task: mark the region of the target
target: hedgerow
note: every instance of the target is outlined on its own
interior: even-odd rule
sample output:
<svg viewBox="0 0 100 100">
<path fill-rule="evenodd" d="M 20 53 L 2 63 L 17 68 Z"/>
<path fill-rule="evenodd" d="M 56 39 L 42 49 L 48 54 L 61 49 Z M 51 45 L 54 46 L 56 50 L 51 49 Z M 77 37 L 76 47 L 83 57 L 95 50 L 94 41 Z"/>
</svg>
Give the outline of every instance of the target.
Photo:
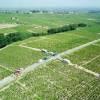
<svg viewBox="0 0 100 100">
<path fill-rule="evenodd" d="M 47 30 L 47 32 L 37 33 L 19 33 L 21 32 L 11 33 L 6 35 L 4 34 L 0 34 L 0 48 L 1 48 L 7 45 L 17 41 L 23 40 L 30 37 L 35 36 L 40 36 L 53 34 L 63 32 L 70 31 L 74 30 L 79 27 L 83 27 L 87 26 L 87 25 L 83 23 L 78 23 L 80 24 L 73 24 L 65 25 L 61 27 L 53 28 Z"/>
</svg>

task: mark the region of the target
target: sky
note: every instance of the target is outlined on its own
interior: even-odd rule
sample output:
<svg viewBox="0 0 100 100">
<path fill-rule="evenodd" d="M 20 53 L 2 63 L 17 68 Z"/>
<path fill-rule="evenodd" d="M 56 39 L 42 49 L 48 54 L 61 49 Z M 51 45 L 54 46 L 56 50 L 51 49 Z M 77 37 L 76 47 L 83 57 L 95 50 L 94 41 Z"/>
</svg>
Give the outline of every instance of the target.
<svg viewBox="0 0 100 100">
<path fill-rule="evenodd" d="M 86 7 L 90 8 L 88 7 L 92 8 L 90 7 L 95 8 L 100 8 L 100 0 L 0 0 L 0 8 L 30 8 L 34 7 L 32 8 L 37 7 L 75 7 L 88 8 Z"/>
</svg>

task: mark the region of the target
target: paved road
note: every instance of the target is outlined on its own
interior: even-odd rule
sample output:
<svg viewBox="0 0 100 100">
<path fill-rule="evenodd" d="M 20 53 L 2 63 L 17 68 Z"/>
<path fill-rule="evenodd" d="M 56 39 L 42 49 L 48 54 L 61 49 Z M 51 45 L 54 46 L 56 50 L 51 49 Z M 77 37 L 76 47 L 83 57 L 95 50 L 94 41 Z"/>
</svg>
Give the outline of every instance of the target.
<svg viewBox="0 0 100 100">
<path fill-rule="evenodd" d="M 93 44 L 99 42 L 100 40 L 100 39 L 96 40 L 95 40 L 82 45 L 68 50 L 59 54 L 48 59 L 42 62 L 34 63 L 33 65 L 29 66 L 23 70 L 23 71 L 21 75 L 19 79 L 18 77 L 18 80 L 22 78 L 23 78 L 23 75 L 24 77 L 27 73 L 32 71 L 36 68 L 42 65 L 54 60 L 60 57 L 60 56 L 64 56 L 65 55 L 70 54 L 79 50 Z M 4 79 L 0 81 L 0 88 L 2 88 L 8 85 L 14 81 L 16 81 L 16 77 L 14 75 L 10 75 L 12 76 L 9 76 Z"/>
</svg>

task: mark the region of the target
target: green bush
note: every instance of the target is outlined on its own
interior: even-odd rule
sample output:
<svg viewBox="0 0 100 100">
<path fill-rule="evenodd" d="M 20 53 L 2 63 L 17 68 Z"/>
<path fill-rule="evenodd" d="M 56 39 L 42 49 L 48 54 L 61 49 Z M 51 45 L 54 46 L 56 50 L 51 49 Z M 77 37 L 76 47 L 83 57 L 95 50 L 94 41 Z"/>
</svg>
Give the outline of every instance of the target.
<svg viewBox="0 0 100 100">
<path fill-rule="evenodd" d="M 32 33 L 32 36 L 40 36 L 47 35 L 46 31 L 45 33 L 41 32 L 43 33 Z"/>
<path fill-rule="evenodd" d="M 12 33 L 10 34 L 9 34 L 5 36 L 7 43 L 8 44 L 13 43 L 11 42 L 15 42 L 22 39 L 20 34 L 18 33 Z"/>
<path fill-rule="evenodd" d="M 7 35 L 1 34 L 0 35 L 0 48 L 1 48 L 7 45 L 17 41 L 23 40 L 32 36 L 32 34 L 27 33 L 29 34 L 24 33 L 20 33 L 16 32 L 18 33 L 11 33 Z"/>
<path fill-rule="evenodd" d="M 88 24 L 80 23 L 79 22 L 78 27 L 86 27 L 87 25 Z"/>
<path fill-rule="evenodd" d="M 0 48 L 4 47 L 5 46 L 6 46 L 7 42 L 6 44 L 6 39 L 4 35 L 5 34 L 0 34 Z"/>
</svg>

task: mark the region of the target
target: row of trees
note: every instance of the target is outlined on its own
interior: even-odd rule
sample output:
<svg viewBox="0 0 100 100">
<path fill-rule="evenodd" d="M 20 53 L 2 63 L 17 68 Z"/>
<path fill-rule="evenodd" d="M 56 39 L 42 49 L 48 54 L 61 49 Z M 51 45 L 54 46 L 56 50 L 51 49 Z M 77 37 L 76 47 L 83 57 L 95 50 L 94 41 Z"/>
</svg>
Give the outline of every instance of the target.
<svg viewBox="0 0 100 100">
<path fill-rule="evenodd" d="M 11 33 L 7 35 L 1 34 L 0 35 L 0 48 L 4 47 L 5 46 L 14 42 L 22 40 L 33 36 L 40 36 L 52 34 L 63 32 L 68 31 L 74 30 L 79 27 L 83 27 L 87 26 L 87 25 L 83 23 L 78 23 L 80 24 L 75 24 L 65 25 L 61 27 L 48 29 L 47 32 L 39 33 L 18 33 L 20 32 L 15 33 Z"/>
<path fill-rule="evenodd" d="M 38 33 L 34 32 L 36 33 L 32 33 L 32 36 L 37 37 L 37 36 L 41 36 L 48 35 L 48 33 L 44 32 L 39 32 L 41 33 L 36 32 Z"/>
<path fill-rule="evenodd" d="M 0 48 L 2 48 L 9 44 L 10 44 L 17 41 L 23 40 L 30 37 L 35 36 L 40 36 L 48 34 L 46 33 L 23 33 L 18 32 L 14 33 L 9 33 L 8 35 L 0 34 Z"/>
<path fill-rule="evenodd" d="M 4 47 L 5 46 L 14 42 L 19 41 L 32 36 L 33 35 L 29 34 L 24 33 L 26 34 L 18 33 L 11 33 L 7 35 L 1 34 L 0 35 L 0 48 Z"/>
<path fill-rule="evenodd" d="M 6 45 L 5 40 L 6 42 L 5 36 L 2 34 L 0 34 L 0 48 L 4 47 Z"/>
<path fill-rule="evenodd" d="M 79 27 L 86 27 L 87 25 L 83 23 L 78 23 L 80 24 L 73 24 L 65 25 L 61 27 L 48 29 L 48 34 L 51 34 L 63 32 L 74 30 Z"/>
</svg>

